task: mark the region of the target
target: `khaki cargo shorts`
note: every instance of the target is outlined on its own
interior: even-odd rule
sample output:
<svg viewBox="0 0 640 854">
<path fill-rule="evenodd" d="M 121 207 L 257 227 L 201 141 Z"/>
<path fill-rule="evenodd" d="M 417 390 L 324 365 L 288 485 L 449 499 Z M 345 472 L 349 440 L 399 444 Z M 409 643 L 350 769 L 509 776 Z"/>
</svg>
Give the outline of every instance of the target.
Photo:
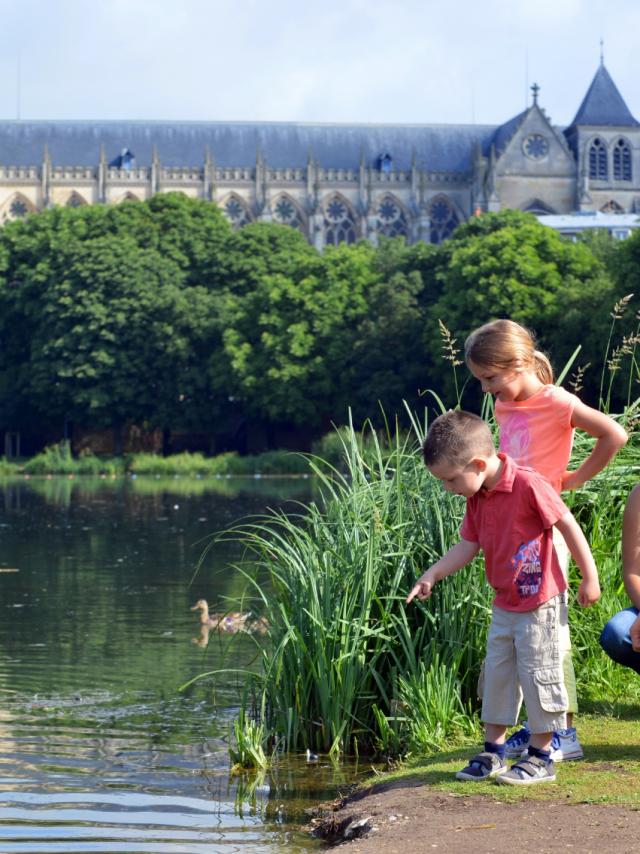
<svg viewBox="0 0 640 854">
<path fill-rule="evenodd" d="M 569 701 L 564 682 L 562 644 L 559 636 L 562 609 L 566 607 L 567 594 L 563 592 L 534 610 L 525 612 L 512 612 L 494 606 L 488 639 L 484 673 L 482 720 L 486 723 L 510 726 L 517 722 L 521 703 L 524 698 L 531 733 L 544 733 L 565 728 Z"/>
</svg>

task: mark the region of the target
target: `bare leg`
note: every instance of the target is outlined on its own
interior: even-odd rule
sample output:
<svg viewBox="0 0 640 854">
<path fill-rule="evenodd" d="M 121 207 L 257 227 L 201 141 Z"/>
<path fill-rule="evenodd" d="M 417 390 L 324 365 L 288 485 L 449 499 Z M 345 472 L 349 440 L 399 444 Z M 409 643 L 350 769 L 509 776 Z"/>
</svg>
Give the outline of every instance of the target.
<svg viewBox="0 0 640 854">
<path fill-rule="evenodd" d="M 552 734 L 550 731 L 545 733 L 531 733 L 530 745 L 541 750 L 550 751 L 551 747 Z"/>
<path fill-rule="evenodd" d="M 502 745 L 505 741 L 506 731 L 506 726 L 494 724 L 485 723 L 485 741 Z"/>
</svg>

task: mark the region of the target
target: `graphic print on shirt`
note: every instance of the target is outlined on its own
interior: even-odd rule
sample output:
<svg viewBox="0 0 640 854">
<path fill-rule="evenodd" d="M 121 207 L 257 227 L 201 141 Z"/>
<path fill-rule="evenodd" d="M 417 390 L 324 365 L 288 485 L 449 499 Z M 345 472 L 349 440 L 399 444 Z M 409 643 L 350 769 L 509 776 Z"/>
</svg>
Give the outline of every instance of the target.
<svg viewBox="0 0 640 854">
<path fill-rule="evenodd" d="M 529 465 L 529 448 L 531 441 L 531 436 L 528 421 L 528 417 L 522 413 L 514 413 L 506 418 L 504 422 L 501 426 L 500 435 L 500 450 L 505 453 L 513 459 L 520 465 L 525 466 Z"/>
<path fill-rule="evenodd" d="M 539 592 L 542 580 L 542 570 L 540 556 L 541 535 L 526 543 L 521 544 L 516 553 L 511 559 L 511 565 L 515 575 L 514 582 L 519 598 L 524 599 L 535 595 Z"/>
</svg>

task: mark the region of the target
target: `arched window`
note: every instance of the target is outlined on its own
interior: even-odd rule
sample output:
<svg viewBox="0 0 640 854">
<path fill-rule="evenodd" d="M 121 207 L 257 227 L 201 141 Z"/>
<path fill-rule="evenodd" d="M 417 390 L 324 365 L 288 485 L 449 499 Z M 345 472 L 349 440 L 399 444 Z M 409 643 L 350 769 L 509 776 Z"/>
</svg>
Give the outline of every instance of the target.
<svg viewBox="0 0 640 854">
<path fill-rule="evenodd" d="M 531 213 L 535 215 L 548 215 L 557 213 L 554 209 L 549 206 L 539 198 L 534 198 L 525 205 L 522 209 L 525 212 Z"/>
<path fill-rule="evenodd" d="M 629 144 L 624 139 L 620 138 L 614 145 L 613 156 L 613 171 L 615 180 L 624 181 L 632 181 L 632 168 L 631 149 Z"/>
<path fill-rule="evenodd" d="M 607 150 L 605 145 L 599 138 L 595 138 L 591 144 L 589 150 L 589 178 L 599 180 L 608 180 Z"/>
<path fill-rule="evenodd" d="M 274 221 L 278 223 L 302 230 L 303 224 L 301 215 L 297 207 L 291 199 L 284 194 L 277 198 L 272 206 L 272 216 Z"/>
<path fill-rule="evenodd" d="M 75 191 L 73 191 L 67 200 L 66 205 L 70 207 L 79 207 L 87 204 L 86 200 L 78 193 Z"/>
<path fill-rule="evenodd" d="M 431 242 L 438 244 L 449 237 L 458 225 L 460 221 L 455 209 L 449 199 L 445 196 L 438 196 L 432 200 L 429 210 L 429 215 L 431 226 Z"/>
<path fill-rule="evenodd" d="M 339 196 L 335 195 L 327 202 L 324 212 L 325 243 L 328 245 L 337 245 L 342 242 L 351 243 L 355 242 L 356 238 L 356 228 L 354 219 L 350 208 L 346 202 Z"/>
<path fill-rule="evenodd" d="M 2 216 L 2 220 L 5 221 L 25 218 L 28 214 L 33 212 L 35 209 L 34 205 L 25 197 L 21 193 L 16 193 L 5 206 Z"/>
<path fill-rule="evenodd" d="M 614 200 L 610 200 L 600 208 L 600 211 L 604 213 L 616 213 L 614 214 L 624 213 L 624 208 L 618 203 Z"/>
<path fill-rule="evenodd" d="M 223 211 L 225 215 L 230 222 L 233 228 L 237 229 L 251 222 L 251 215 L 247 205 L 237 195 L 233 195 L 228 198 L 223 207 Z"/>
<path fill-rule="evenodd" d="M 407 219 L 404 211 L 398 202 L 390 195 L 385 195 L 378 204 L 376 212 L 377 220 L 377 233 L 389 237 L 401 236 L 408 237 Z"/>
</svg>

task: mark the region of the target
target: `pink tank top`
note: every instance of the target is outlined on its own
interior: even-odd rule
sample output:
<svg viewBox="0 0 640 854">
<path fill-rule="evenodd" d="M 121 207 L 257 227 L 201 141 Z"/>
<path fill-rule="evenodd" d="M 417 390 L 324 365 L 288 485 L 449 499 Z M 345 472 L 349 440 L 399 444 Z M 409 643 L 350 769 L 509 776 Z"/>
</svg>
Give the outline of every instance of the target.
<svg viewBox="0 0 640 854">
<path fill-rule="evenodd" d="M 526 400 L 504 402 L 496 400 L 495 409 L 496 419 L 500 428 L 500 451 L 506 453 L 520 465 L 531 467 L 546 477 L 558 493 L 561 489 L 562 475 L 567 470 L 572 448 L 574 430 L 571 424 L 572 413 L 578 398 L 560 386 L 546 385 Z"/>
</svg>

